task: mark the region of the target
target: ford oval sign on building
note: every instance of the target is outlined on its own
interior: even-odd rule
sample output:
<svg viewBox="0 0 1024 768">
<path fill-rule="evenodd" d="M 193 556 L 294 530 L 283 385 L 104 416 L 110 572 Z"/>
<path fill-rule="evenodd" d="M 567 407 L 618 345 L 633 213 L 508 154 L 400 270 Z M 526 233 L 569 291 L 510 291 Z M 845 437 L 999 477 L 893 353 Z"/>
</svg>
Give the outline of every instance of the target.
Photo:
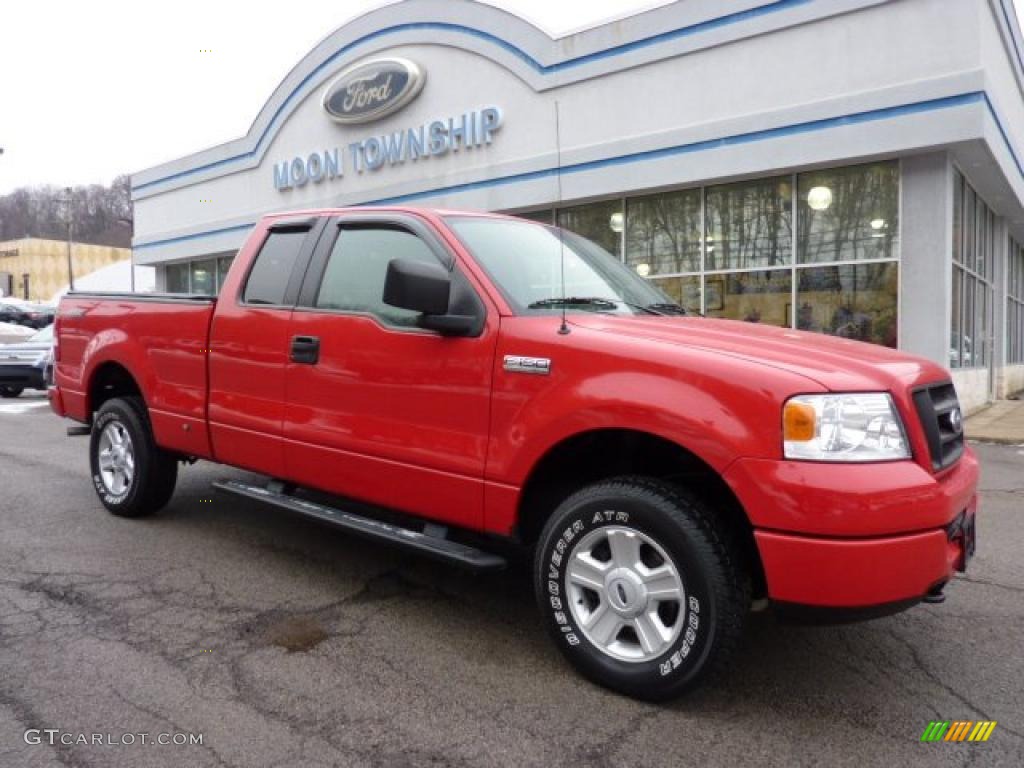
<svg viewBox="0 0 1024 768">
<path fill-rule="evenodd" d="M 425 72 L 415 63 L 403 58 L 382 58 L 358 64 L 346 70 L 329 85 L 323 97 L 323 106 L 332 119 L 343 124 L 356 124 L 367 123 L 397 112 L 413 100 L 421 91 L 425 81 Z"/>
</svg>

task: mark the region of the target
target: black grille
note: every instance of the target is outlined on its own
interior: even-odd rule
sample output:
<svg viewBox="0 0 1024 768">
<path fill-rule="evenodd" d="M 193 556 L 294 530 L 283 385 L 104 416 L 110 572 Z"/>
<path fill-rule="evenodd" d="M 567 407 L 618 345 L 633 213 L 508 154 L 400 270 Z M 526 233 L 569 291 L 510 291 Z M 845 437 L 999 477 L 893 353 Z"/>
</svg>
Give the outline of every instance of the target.
<svg viewBox="0 0 1024 768">
<path fill-rule="evenodd" d="M 962 418 L 956 393 L 952 382 L 927 386 L 913 392 L 913 397 L 918 414 L 927 439 L 933 469 L 937 471 L 948 467 L 955 463 L 963 453 L 964 441 Z"/>
</svg>

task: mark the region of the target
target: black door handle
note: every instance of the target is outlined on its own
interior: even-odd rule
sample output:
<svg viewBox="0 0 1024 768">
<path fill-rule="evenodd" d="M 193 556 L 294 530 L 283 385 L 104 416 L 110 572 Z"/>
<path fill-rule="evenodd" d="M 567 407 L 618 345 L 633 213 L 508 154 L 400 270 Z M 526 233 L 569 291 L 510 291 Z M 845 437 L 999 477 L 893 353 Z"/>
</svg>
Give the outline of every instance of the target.
<svg viewBox="0 0 1024 768">
<path fill-rule="evenodd" d="M 294 336 L 291 342 L 291 349 L 290 360 L 295 363 L 314 365 L 318 363 L 319 357 L 320 341 L 318 337 L 304 336 Z"/>
</svg>

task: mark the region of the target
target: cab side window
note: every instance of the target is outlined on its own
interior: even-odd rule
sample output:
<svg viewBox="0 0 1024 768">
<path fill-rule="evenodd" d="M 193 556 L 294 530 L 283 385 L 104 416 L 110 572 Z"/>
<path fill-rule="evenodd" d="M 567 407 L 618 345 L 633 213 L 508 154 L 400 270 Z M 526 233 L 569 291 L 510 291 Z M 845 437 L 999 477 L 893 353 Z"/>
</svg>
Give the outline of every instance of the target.
<svg viewBox="0 0 1024 768">
<path fill-rule="evenodd" d="M 404 327 L 415 327 L 418 313 L 390 306 L 382 301 L 385 279 L 389 262 L 397 258 L 434 263 L 441 263 L 433 251 L 418 236 L 399 228 L 375 227 L 341 228 L 329 258 L 315 303 L 316 307 L 322 309 L 372 314 L 388 325 Z"/>
<path fill-rule="evenodd" d="M 290 278 L 307 234 L 305 230 L 300 231 L 273 231 L 269 234 L 256 258 L 247 280 L 242 299 L 244 303 L 264 305 L 283 305 Z"/>
</svg>

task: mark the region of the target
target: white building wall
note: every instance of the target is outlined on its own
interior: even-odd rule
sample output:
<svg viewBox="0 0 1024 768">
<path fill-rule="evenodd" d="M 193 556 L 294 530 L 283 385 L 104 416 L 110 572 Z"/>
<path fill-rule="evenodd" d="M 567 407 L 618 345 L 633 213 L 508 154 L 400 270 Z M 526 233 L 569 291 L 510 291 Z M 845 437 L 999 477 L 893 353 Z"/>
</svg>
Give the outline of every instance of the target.
<svg viewBox="0 0 1024 768">
<path fill-rule="evenodd" d="M 1024 126 L 1024 47 L 1008 0 L 813 0 L 789 5 L 758 0 L 685 0 L 557 40 L 501 10 L 468 0 L 412 0 L 361 16 L 332 34 L 297 65 L 271 97 L 246 137 L 134 175 L 137 263 L 158 264 L 236 250 L 260 215 L 275 211 L 384 202 L 490 210 L 522 210 L 551 204 L 557 199 L 555 101 L 559 103 L 562 131 L 562 200 L 567 203 L 885 158 L 901 159 L 901 347 L 944 364 L 948 362 L 951 267 L 951 169 L 956 164 L 1019 240 L 1024 241 Z M 347 154 L 348 143 L 491 106 L 501 107 L 504 121 L 489 146 L 359 174 L 345 157 L 345 178 L 281 192 L 274 187 L 273 165 L 336 147 Z M 326 84 L 355 61 L 384 54 L 411 57 L 428 72 L 424 91 L 407 108 L 373 124 L 343 127 L 327 119 L 320 102 Z M 968 408 L 986 401 L 993 387 L 987 370 L 956 372 L 957 385 Z M 1024 387 L 1024 365 L 997 369 L 996 386 L 1001 393 Z M 448 25 L 390 33 L 391 26 L 415 24 Z"/>
<path fill-rule="evenodd" d="M 804 10 L 836 14 L 776 30 L 785 14 L 770 14 L 730 25 L 727 30 L 696 34 L 678 56 L 670 43 L 643 49 L 648 62 L 630 68 L 631 55 L 611 56 L 580 72 L 539 75 L 517 60 L 511 64 L 494 43 L 455 33 L 418 34 L 419 40 L 398 44 L 412 33 L 376 39 L 318 72 L 293 103 L 279 131 L 258 148 L 253 159 L 154 186 L 151 181 L 188 164 L 180 163 L 136 177 L 137 247 L 140 261 L 148 263 L 203 254 L 240 244 L 247 226 L 264 212 L 314 206 L 356 204 L 552 168 L 555 157 L 554 101 L 561 103 L 563 158 L 565 166 L 777 129 L 779 135 L 642 162 L 629 162 L 564 176 L 564 196 L 573 200 L 873 157 L 970 140 L 982 134 L 983 102 L 943 107 L 941 120 L 931 111 L 893 115 L 845 126 L 814 127 L 814 122 L 981 91 L 986 80 L 979 68 L 979 0 L 903 0 L 899 2 L 816 2 Z M 272 169 L 275 162 L 493 104 L 502 107 L 506 121 L 489 148 L 360 175 L 350 172 L 344 181 L 280 193 L 273 188 Z M 428 70 L 427 85 L 418 100 L 394 116 L 370 125 L 345 128 L 328 121 L 319 104 L 324 85 L 340 70 L 357 59 L 383 52 L 412 57 Z M 418 204 L 514 210 L 552 201 L 557 196 L 553 177 L 413 198 Z M 675 27 L 687 3 L 678 3 L 639 18 L 631 35 L 627 24 L 599 32 L 607 45 L 622 45 L 639 35 Z M 537 31 L 495 28 L 500 13 L 487 6 L 459 2 L 459 22 L 505 34 L 524 49 L 539 48 Z M 410 2 L 359 20 L 393 24 L 433 8 L 443 17 L 452 14 L 431 2 Z M 570 56 L 591 43 L 592 32 L 553 43 L 557 56 Z M 345 27 L 325 44 L 339 46 L 363 30 Z M 203 154 L 203 163 L 237 154 L 238 147 Z M 268 103 L 268 111 L 292 91 L 288 84 Z M 178 185 L 237 168 L 241 170 L 186 186 Z M 215 243 L 195 234 L 218 230 Z M 303 63 L 296 70 L 313 69 L 313 62 Z"/>
</svg>

